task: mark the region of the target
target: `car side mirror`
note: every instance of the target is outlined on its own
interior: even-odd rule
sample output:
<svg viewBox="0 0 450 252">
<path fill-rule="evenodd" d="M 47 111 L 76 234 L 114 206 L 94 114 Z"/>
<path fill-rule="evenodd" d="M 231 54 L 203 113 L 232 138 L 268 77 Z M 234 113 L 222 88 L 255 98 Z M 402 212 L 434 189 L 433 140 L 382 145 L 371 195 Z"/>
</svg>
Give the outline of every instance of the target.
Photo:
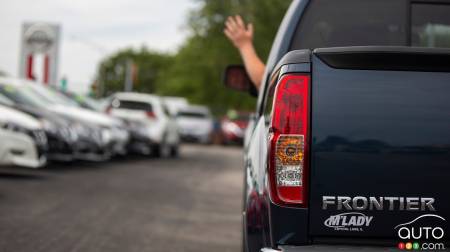
<svg viewBox="0 0 450 252">
<path fill-rule="evenodd" d="M 246 71 L 244 66 L 240 65 L 230 65 L 226 67 L 224 74 L 224 85 L 229 88 L 239 91 L 247 92 L 251 92 L 254 87 L 254 86 L 249 77 Z"/>
</svg>

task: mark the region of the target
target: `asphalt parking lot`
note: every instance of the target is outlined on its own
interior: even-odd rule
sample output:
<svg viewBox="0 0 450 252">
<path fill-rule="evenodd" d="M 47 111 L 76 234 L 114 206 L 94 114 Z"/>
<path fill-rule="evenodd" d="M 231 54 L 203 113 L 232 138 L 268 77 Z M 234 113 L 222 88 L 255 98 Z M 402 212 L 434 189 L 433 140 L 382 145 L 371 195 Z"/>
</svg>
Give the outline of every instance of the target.
<svg viewBox="0 0 450 252">
<path fill-rule="evenodd" d="M 180 157 L 176 159 L 157 159 L 136 156 L 116 159 L 103 163 L 94 163 L 52 164 L 47 168 L 36 170 L 20 168 L 0 168 L 0 251 L 122 251 L 239 251 L 241 242 L 240 219 L 242 188 L 242 149 L 235 147 L 227 147 L 188 145 L 182 147 Z"/>
</svg>

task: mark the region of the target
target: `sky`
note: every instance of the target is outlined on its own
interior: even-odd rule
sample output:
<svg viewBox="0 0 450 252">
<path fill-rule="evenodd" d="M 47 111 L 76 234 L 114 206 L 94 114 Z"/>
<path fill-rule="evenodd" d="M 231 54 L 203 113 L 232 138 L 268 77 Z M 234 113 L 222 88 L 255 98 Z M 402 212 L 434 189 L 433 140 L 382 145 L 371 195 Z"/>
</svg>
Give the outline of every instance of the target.
<svg viewBox="0 0 450 252">
<path fill-rule="evenodd" d="M 60 42 L 58 79 L 63 76 L 67 77 L 69 90 L 82 93 L 86 92 L 94 79 L 98 64 L 103 58 L 120 49 L 131 47 L 139 48 L 144 45 L 149 48 L 169 52 L 176 51 L 188 34 L 185 25 L 189 11 L 195 7 L 197 3 L 193 0 L 53 0 L 0 0 L 0 29 L 2 33 L 0 41 L 0 70 L 14 77 L 18 76 L 22 22 L 46 22 L 59 24 L 62 30 Z M 41 77 L 42 57 L 38 57 L 34 68 L 39 80 Z"/>
</svg>

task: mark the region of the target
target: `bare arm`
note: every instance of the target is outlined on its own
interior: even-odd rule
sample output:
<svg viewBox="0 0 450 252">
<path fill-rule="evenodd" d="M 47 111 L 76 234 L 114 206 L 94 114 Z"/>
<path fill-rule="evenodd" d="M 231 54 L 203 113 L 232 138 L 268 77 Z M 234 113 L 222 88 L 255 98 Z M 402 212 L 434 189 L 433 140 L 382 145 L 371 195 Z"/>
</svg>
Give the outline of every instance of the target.
<svg viewBox="0 0 450 252">
<path fill-rule="evenodd" d="M 264 64 L 258 56 L 255 50 L 253 43 L 253 25 L 248 23 L 247 27 L 240 16 L 233 17 L 229 17 L 225 23 L 226 27 L 224 31 L 225 34 L 233 44 L 239 51 L 244 62 L 245 67 L 250 78 L 258 90 L 264 74 L 265 66 Z"/>
</svg>

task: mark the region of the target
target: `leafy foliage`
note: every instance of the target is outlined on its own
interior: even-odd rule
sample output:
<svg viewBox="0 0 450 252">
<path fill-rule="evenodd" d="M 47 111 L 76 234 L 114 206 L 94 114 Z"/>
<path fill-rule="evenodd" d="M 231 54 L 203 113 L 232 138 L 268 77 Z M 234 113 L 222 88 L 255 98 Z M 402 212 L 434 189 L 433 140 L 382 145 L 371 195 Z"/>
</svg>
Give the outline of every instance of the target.
<svg viewBox="0 0 450 252">
<path fill-rule="evenodd" d="M 119 91 L 123 91 L 126 76 L 127 62 L 129 61 L 136 66 L 136 73 L 134 76 L 134 84 L 133 89 L 140 92 L 153 93 L 156 91 L 157 80 L 159 79 L 163 70 L 168 68 L 173 63 L 173 56 L 167 54 L 151 51 L 144 47 L 139 50 L 128 49 L 120 51 L 106 59 L 100 64 L 99 71 L 99 81 L 104 83 L 105 87 L 101 95 L 107 95 Z"/>
<path fill-rule="evenodd" d="M 222 83 L 222 72 L 228 64 L 243 64 L 237 51 L 223 34 L 224 22 L 229 15 L 241 15 L 246 22 L 253 22 L 255 29 L 254 43 L 258 53 L 262 59 L 266 59 L 280 22 L 290 3 L 286 0 L 265 0 L 261 1 L 241 0 L 198 0 L 199 8 L 191 11 L 187 23 L 190 35 L 174 56 L 143 50 L 139 51 L 127 50 L 118 53 L 103 62 L 100 69 L 103 74 L 108 92 L 123 89 L 124 75 L 119 66 L 124 59 L 131 57 L 138 66 L 139 71 L 136 91 L 153 92 L 163 95 L 180 96 L 187 97 L 191 102 L 209 105 L 217 113 L 222 113 L 231 108 L 244 110 L 254 108 L 255 99 L 246 94 L 233 91 L 225 88 Z"/>
</svg>

